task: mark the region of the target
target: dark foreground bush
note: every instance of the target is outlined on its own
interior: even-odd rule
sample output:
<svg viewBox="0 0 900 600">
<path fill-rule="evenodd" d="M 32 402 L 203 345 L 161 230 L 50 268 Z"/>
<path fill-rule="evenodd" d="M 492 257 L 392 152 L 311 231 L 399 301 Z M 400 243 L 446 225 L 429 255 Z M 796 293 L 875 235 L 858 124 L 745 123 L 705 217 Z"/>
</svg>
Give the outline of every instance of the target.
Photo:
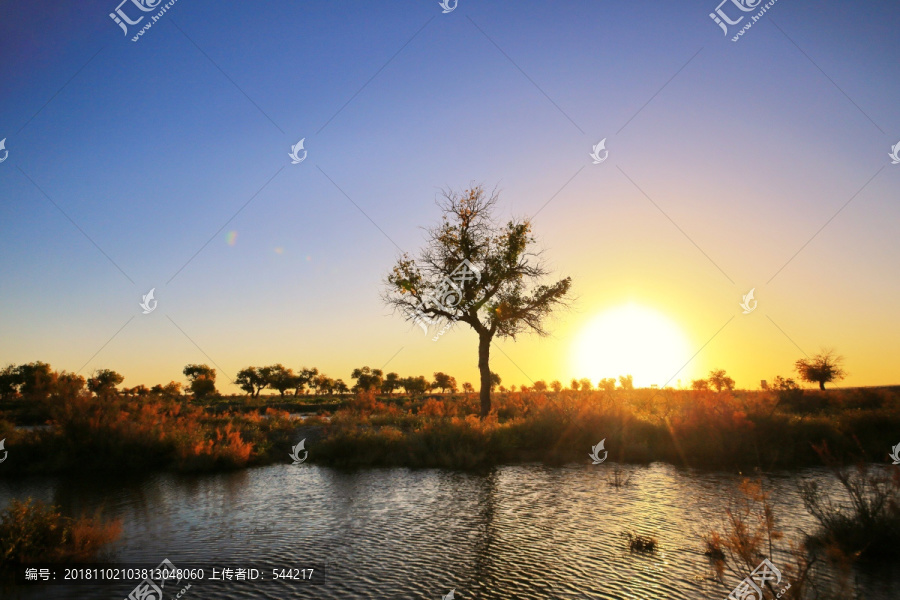
<svg viewBox="0 0 900 600">
<path fill-rule="evenodd" d="M 814 482 L 801 483 L 801 494 L 805 507 L 820 522 L 821 530 L 809 536 L 809 544 L 816 548 L 824 548 L 831 553 L 852 559 L 895 561 L 900 557 L 900 471 L 893 469 L 886 471 L 863 462 L 854 467 L 838 466 L 825 447 L 819 447 L 821 454 L 830 467 L 844 494 L 842 498 L 836 498 L 826 493 Z"/>
<path fill-rule="evenodd" d="M 121 532 L 121 521 L 105 521 L 97 517 L 81 517 L 76 519 L 62 516 L 55 506 L 48 506 L 41 502 L 33 502 L 30 498 L 26 501 L 12 500 L 0 517 L 0 567 L 32 562 L 53 562 L 57 563 L 90 561 L 98 557 L 107 545 L 117 539 Z"/>
</svg>

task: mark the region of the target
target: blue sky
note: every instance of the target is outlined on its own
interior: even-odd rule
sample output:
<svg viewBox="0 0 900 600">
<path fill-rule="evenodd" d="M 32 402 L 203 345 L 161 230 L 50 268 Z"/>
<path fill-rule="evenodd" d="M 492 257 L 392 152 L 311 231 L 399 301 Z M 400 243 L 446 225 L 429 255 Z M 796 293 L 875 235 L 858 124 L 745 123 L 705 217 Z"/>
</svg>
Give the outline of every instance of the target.
<svg viewBox="0 0 900 600">
<path fill-rule="evenodd" d="M 211 2 L 180 0 L 134 44 L 109 17 L 117 2 L 0 4 L 0 131 L 10 155 L 0 166 L 0 363 L 42 360 L 69 371 L 111 367 L 126 375 L 126 386 L 180 380 L 184 363 L 214 362 L 227 377 L 248 364 L 315 365 L 337 378 L 364 364 L 415 375 L 447 369 L 461 380 L 475 380 L 475 336 L 461 327 L 433 343 L 380 304 L 380 283 L 400 251 L 420 248 L 423 226 L 436 222 L 438 190 L 479 182 L 501 188 L 503 215 L 537 215 L 534 228 L 559 276 L 572 275 L 578 302 L 555 322 L 551 338 L 501 342 L 494 368 L 509 382 L 585 376 L 572 368 L 571 349 L 591 318 L 631 301 L 665 314 L 700 353 L 678 378 L 700 377 L 713 366 L 725 367 L 744 387 L 789 371 L 795 359 L 832 345 L 848 358 L 848 385 L 896 383 L 898 268 L 898 168 L 886 155 L 900 139 L 900 69 L 894 55 L 900 6 L 893 2 L 804 4 L 781 0 L 735 44 L 708 17 L 716 2 L 466 2 L 444 15 L 436 2 Z M 762 311 L 743 316 L 736 303 L 755 286 Z M 154 286 L 160 309 L 143 316 L 137 302 Z M 604 137 L 611 159 L 594 166 L 587 153 Z M 303 137 L 308 159 L 293 166 L 287 152 Z"/>
</svg>

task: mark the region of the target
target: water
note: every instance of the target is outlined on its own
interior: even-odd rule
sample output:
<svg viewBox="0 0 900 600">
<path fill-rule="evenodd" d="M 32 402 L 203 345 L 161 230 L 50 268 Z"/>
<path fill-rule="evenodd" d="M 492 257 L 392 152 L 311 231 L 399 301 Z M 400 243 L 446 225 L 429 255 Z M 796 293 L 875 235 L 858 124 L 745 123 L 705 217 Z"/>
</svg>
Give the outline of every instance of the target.
<svg viewBox="0 0 900 600">
<path fill-rule="evenodd" d="M 267 581 L 195 582 L 182 598 L 261 599 L 441 598 L 455 588 L 457 599 L 676 599 L 724 599 L 739 579 L 726 571 L 725 584 L 714 581 L 700 536 L 712 527 L 721 527 L 724 507 L 735 494 L 741 478 L 736 475 L 685 470 L 659 463 L 644 467 L 627 467 L 635 473 L 629 487 L 615 488 L 605 480 L 613 465 L 550 467 L 539 465 L 506 466 L 478 473 L 437 470 L 379 469 L 344 471 L 310 465 L 277 465 L 231 473 L 188 477 L 161 473 L 131 483 L 116 479 L 0 481 L 0 506 L 12 498 L 33 497 L 61 505 L 67 513 L 91 512 L 99 506 L 123 520 L 124 532 L 114 548 L 116 562 L 156 566 L 166 557 L 178 567 L 189 564 L 203 566 L 208 578 L 213 568 L 258 566 Z M 766 475 L 777 517 L 789 540 L 816 527 L 798 497 L 797 482 L 811 477 L 833 487 L 824 470 Z M 30 599 L 75 598 L 125 599 L 135 583 L 101 584 L 5 589 L 3 597 Z M 900 584 L 900 567 L 853 574 L 863 597 L 873 600 L 895 598 Z M 629 531 L 656 537 L 660 548 L 652 555 L 630 554 L 623 533 Z M 312 581 L 270 581 L 272 569 L 315 567 Z M 166 599 L 182 588 L 167 589 Z"/>
</svg>

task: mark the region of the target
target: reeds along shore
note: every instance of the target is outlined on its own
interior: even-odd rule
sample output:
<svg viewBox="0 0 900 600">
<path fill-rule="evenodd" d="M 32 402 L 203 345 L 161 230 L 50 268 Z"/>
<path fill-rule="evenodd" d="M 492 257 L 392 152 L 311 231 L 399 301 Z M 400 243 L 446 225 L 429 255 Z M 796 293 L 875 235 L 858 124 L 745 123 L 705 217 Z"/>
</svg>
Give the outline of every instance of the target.
<svg viewBox="0 0 900 600">
<path fill-rule="evenodd" d="M 217 470 L 286 461 L 291 447 L 305 437 L 310 462 L 343 466 L 394 465 L 398 466 L 472 468 L 496 464 L 539 461 L 554 464 L 585 460 L 590 449 L 603 439 L 611 461 L 642 463 L 657 461 L 700 468 L 771 469 L 822 465 L 813 445 L 826 443 L 835 456 L 885 463 L 900 429 L 900 391 L 895 388 L 837 390 L 733 391 L 650 389 L 604 391 L 514 392 L 494 394 L 495 409 L 488 418 L 479 418 L 477 394 L 385 395 L 365 391 L 332 403 L 311 396 L 206 398 L 202 403 L 172 390 L 127 397 L 108 389 L 98 395 L 84 390 L 57 390 L 40 400 L 0 402 L 0 439 L 5 438 L 10 457 L 2 466 L 3 475 L 59 472 L 73 469 L 111 471 L 160 468 L 182 471 Z M 298 413 L 314 406 L 316 413 L 301 421 L 290 417 L 287 411 L 266 406 L 269 402 Z M 50 426 L 27 430 L 16 428 L 23 418 Z"/>
<path fill-rule="evenodd" d="M 900 542 L 900 474 L 871 464 L 886 461 L 900 426 L 900 393 L 895 389 L 800 391 L 619 390 L 609 391 L 512 392 L 495 395 L 492 415 L 480 419 L 477 395 L 381 396 L 366 391 L 325 406 L 326 400 L 307 396 L 279 398 L 213 397 L 200 402 L 171 390 L 126 397 L 109 389 L 96 395 L 84 390 L 57 390 L 28 405 L 24 399 L 4 403 L 0 431 L 8 452 L 0 476 L 80 471 L 129 472 L 168 469 L 184 472 L 219 470 L 290 461 L 290 448 L 305 438 L 309 463 L 349 467 L 376 465 L 470 468 L 513 462 L 588 463 L 588 451 L 602 440 L 610 463 L 665 461 L 685 466 L 749 470 L 828 465 L 851 501 L 849 511 L 840 508 L 813 486 L 800 490 L 805 507 L 821 525 L 794 553 L 797 584 L 788 597 L 799 597 L 804 587 L 813 583 L 807 550 L 850 564 L 861 558 L 896 557 Z M 0 540 L 15 540 L 7 564 L 45 556 L 67 562 L 95 555 L 119 534 L 117 522 L 61 516 L 55 508 L 14 501 L 0 518 Z M 756 555 L 747 556 L 746 530 L 733 507 L 726 511 L 730 529 L 709 532 L 707 551 L 721 577 L 725 557 L 737 573 L 755 564 Z M 34 429 L 15 428 L 15 419 L 24 415 L 32 420 L 40 414 L 48 426 Z M 266 404 L 271 401 L 295 411 L 314 406 L 317 412 L 301 420 Z M 658 542 L 652 538 L 633 538 L 632 550 L 653 552 Z M 765 499 L 758 493 L 747 495 L 757 502 Z"/>
</svg>

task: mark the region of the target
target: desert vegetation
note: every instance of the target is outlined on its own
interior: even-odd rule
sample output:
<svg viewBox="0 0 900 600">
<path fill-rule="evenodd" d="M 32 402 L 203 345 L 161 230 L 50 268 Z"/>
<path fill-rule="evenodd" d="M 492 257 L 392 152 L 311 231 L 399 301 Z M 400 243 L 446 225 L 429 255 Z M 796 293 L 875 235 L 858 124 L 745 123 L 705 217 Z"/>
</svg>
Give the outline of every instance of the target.
<svg viewBox="0 0 900 600">
<path fill-rule="evenodd" d="M 721 524 L 704 535 L 706 550 L 715 578 L 721 581 L 742 581 L 765 559 L 769 559 L 782 573 L 781 582 L 767 581 L 762 587 L 764 598 L 859 598 L 852 576 L 852 566 L 872 566 L 896 562 L 900 549 L 900 471 L 870 465 L 862 461 L 852 464 L 839 462 L 823 444 L 815 449 L 831 470 L 835 481 L 840 484 L 836 491 L 826 492 L 813 482 L 800 482 L 800 491 L 805 509 L 819 522 L 819 528 L 805 533 L 799 542 L 787 543 L 781 520 L 774 510 L 763 479 L 744 479 L 737 496 L 726 506 Z M 821 567 L 839 576 L 827 585 L 817 573 Z"/>
<path fill-rule="evenodd" d="M 11 456 L 2 466 L 4 476 L 79 471 L 116 472 L 161 469 L 190 472 L 230 469 L 288 461 L 288 448 L 305 438 L 310 462 L 341 467 L 387 466 L 477 468 L 503 463 L 538 462 L 554 465 L 587 461 L 587 451 L 603 438 L 609 455 L 607 482 L 613 491 L 631 485 L 631 464 L 658 461 L 699 468 L 762 470 L 828 465 L 839 485 L 828 492 L 809 482 L 799 488 L 804 506 L 820 525 L 798 545 L 787 546 L 761 482 L 746 481 L 740 498 L 727 507 L 722 525 L 705 535 L 705 548 L 715 579 L 741 580 L 766 557 L 777 561 L 791 585 L 782 598 L 833 597 L 834 590 L 816 590 L 818 563 L 847 574 L 855 563 L 894 557 L 900 544 L 900 472 L 884 466 L 900 425 L 900 388 L 810 389 L 778 375 L 760 391 L 739 390 L 723 369 L 714 369 L 707 379 L 693 381 L 690 389 L 635 388 L 630 377 L 600 380 L 575 379 L 565 388 L 558 380 L 505 387 L 499 375 L 491 373 L 492 401 L 490 414 L 481 416 L 482 402 L 471 384 L 439 370 L 432 377 L 406 376 L 364 366 L 351 371 L 352 386 L 337 386 L 315 368 L 249 367 L 245 396 L 223 396 L 215 389 L 216 371 L 205 365 L 188 365 L 182 370 L 187 382 L 120 388 L 125 379 L 113 370 L 97 371 L 88 378 L 53 370 L 47 363 L 32 363 L 0 371 L 0 436 Z M 29 560 L 89 561 L 118 536 L 118 524 L 98 518 L 64 518 L 57 509 L 28 501 L 9 504 L 0 523 L 0 545 L 6 565 Z M 660 542 L 646 533 L 626 532 L 626 547 L 636 555 L 657 553 Z M 852 592 L 848 579 L 841 592 Z"/>
<path fill-rule="evenodd" d="M 117 520 L 104 520 L 98 515 L 92 517 L 84 516 L 76 518 L 62 516 L 58 508 L 30 499 L 23 501 L 13 500 L 0 515 L 0 568 L 31 562 L 52 562 L 57 563 L 90 561 L 99 558 L 110 543 L 115 541 L 121 533 L 121 522 Z"/>
<path fill-rule="evenodd" d="M 692 389 L 635 389 L 630 379 L 592 381 L 575 379 L 566 389 L 557 381 L 505 388 L 499 376 L 492 374 L 492 411 L 483 418 L 481 398 L 468 381 L 460 386 L 454 377 L 438 370 L 431 381 L 423 376 L 404 377 L 365 366 L 352 370 L 353 387 L 332 385 L 316 368 L 247 367 L 257 378 L 244 396 L 223 396 L 215 391 L 215 370 L 205 365 L 186 365 L 187 391 L 179 383 L 118 389 L 124 379 L 116 371 L 100 371 L 87 378 L 53 370 L 47 363 L 32 363 L 0 371 L 0 437 L 15 457 L 3 465 L 4 475 L 77 469 L 112 470 L 159 468 L 187 471 L 237 468 L 284 460 L 285 450 L 304 437 L 310 438 L 310 461 L 347 466 L 380 465 L 470 467 L 526 461 L 560 464 L 583 459 L 586 450 L 604 438 L 613 463 L 664 461 L 694 467 L 768 469 L 822 464 L 815 447 L 825 443 L 838 458 L 860 451 L 872 461 L 886 461 L 900 423 L 900 391 L 896 388 L 829 390 L 803 389 L 789 378 L 777 377 L 761 391 L 737 390 L 723 369 L 715 369 L 708 380 L 693 381 Z M 269 386 L 277 395 L 260 395 Z"/>
</svg>

